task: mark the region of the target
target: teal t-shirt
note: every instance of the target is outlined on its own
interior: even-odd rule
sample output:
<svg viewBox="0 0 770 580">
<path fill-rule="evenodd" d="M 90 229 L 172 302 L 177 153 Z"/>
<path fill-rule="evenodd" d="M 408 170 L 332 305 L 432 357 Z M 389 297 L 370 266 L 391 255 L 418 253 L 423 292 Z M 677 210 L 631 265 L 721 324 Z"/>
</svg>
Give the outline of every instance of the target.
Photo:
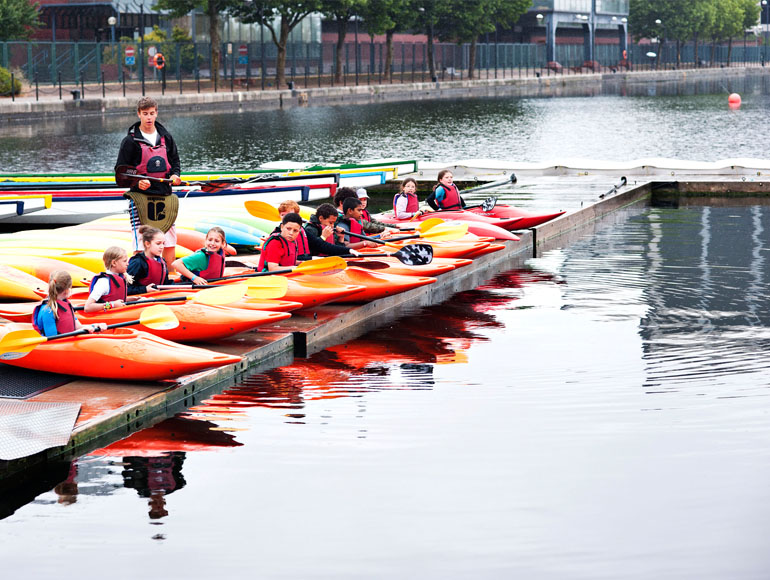
<svg viewBox="0 0 770 580">
<path fill-rule="evenodd" d="M 196 275 L 207 268 L 209 259 L 207 254 L 202 251 L 204 250 L 199 250 L 183 258 L 182 261 L 185 267 Z"/>
</svg>

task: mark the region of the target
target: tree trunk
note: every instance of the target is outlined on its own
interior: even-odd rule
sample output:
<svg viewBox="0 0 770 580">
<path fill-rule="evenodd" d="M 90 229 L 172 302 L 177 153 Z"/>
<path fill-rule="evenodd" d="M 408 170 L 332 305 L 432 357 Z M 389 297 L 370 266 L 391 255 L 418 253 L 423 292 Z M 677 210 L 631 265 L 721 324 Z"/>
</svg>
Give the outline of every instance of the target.
<svg viewBox="0 0 770 580">
<path fill-rule="evenodd" d="M 679 68 L 681 64 L 681 54 L 682 42 L 679 40 L 676 41 L 677 58 L 676 63 L 677 61 L 677 68 Z"/>
<path fill-rule="evenodd" d="M 715 51 L 716 39 L 712 39 L 711 49 L 710 60 L 710 66 L 714 67 L 715 63 Z"/>
<path fill-rule="evenodd" d="M 727 62 L 727 66 L 730 67 L 731 65 L 732 47 L 732 39 L 731 37 L 728 41 L 728 49 Z"/>
<path fill-rule="evenodd" d="M 390 30 L 386 32 L 386 47 L 385 74 L 385 78 L 392 82 L 392 76 L 393 46 L 393 41 L 394 31 Z"/>
<path fill-rule="evenodd" d="M 280 36 L 277 45 L 276 74 L 276 88 L 281 89 L 285 84 L 285 74 L 286 50 L 290 31 L 288 19 L 283 15 L 281 15 L 281 21 Z"/>
<path fill-rule="evenodd" d="M 476 38 L 474 37 L 470 45 L 469 53 L 468 74 L 469 79 L 474 79 L 477 42 Z"/>
<path fill-rule="evenodd" d="M 661 67 L 660 66 L 663 58 L 663 52 L 664 42 L 660 41 L 658 45 L 658 49 L 656 61 L 656 70 Z"/>
<path fill-rule="evenodd" d="M 433 29 L 432 24 L 429 28 L 427 48 L 427 54 L 429 70 L 429 75 L 432 82 L 435 82 L 437 78 L 436 73 L 435 67 L 434 50 L 434 40 Z"/>
<path fill-rule="evenodd" d="M 214 81 L 216 79 L 218 83 L 221 53 L 221 39 L 219 31 L 220 19 L 216 2 L 208 2 L 208 14 L 210 25 L 209 35 L 211 42 L 211 80 Z"/>
<path fill-rule="evenodd" d="M 348 21 L 346 17 L 338 17 L 337 19 L 338 35 L 335 58 L 335 69 L 334 82 L 338 84 L 342 82 L 343 67 L 342 62 L 342 56 L 347 29 Z"/>
<path fill-rule="evenodd" d="M 699 68 L 698 47 L 699 49 L 698 37 L 696 33 L 694 36 L 694 61 L 695 68 Z"/>
</svg>

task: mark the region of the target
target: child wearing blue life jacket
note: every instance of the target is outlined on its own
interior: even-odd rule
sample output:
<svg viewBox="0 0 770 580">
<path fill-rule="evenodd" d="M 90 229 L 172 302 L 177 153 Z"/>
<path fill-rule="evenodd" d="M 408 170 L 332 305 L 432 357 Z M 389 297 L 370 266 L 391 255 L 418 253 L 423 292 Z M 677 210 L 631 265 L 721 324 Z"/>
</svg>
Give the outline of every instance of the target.
<svg viewBox="0 0 770 580">
<path fill-rule="evenodd" d="M 128 256 L 124 248 L 116 246 L 111 246 L 104 251 L 103 260 L 106 270 L 93 278 L 90 285 L 90 293 L 83 310 L 87 313 L 97 312 L 101 310 L 107 311 L 111 309 L 125 306 L 127 295 L 127 285 L 133 281 L 132 277 L 126 274 L 128 263 Z"/>
<path fill-rule="evenodd" d="M 453 181 L 453 175 L 451 170 L 445 169 L 438 172 L 438 182 L 434 187 L 433 191 L 429 196 L 426 201 L 434 210 L 462 210 L 466 205 Z"/>
<path fill-rule="evenodd" d="M 32 318 L 34 328 L 43 336 L 50 336 L 74 331 L 85 327 L 91 333 L 106 329 L 106 324 L 101 323 L 85 326 L 81 324 L 75 316 L 73 308 L 68 299 L 72 288 L 72 280 L 70 274 L 63 270 L 52 271 L 49 277 L 48 299 L 34 309 Z"/>
<path fill-rule="evenodd" d="M 165 244 L 165 234 L 159 229 L 151 226 L 143 225 L 138 228 L 138 235 L 144 251 L 134 255 L 128 260 L 127 273 L 132 276 L 133 280 L 128 286 L 127 294 L 131 295 L 157 291 L 159 285 L 171 285 L 168 275 L 168 270 L 163 255 Z"/>
<path fill-rule="evenodd" d="M 192 254 L 174 261 L 171 267 L 182 275 L 181 281 L 191 282 L 195 285 L 206 285 L 209 279 L 218 278 L 224 276 L 226 239 L 224 230 L 219 227 L 213 227 L 206 233 L 205 247 Z"/>
</svg>

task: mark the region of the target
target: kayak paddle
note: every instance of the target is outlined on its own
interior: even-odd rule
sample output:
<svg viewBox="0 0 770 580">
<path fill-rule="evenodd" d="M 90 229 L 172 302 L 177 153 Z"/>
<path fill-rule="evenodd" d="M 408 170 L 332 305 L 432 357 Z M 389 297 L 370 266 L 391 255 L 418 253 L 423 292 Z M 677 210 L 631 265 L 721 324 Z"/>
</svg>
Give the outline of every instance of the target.
<svg viewBox="0 0 770 580">
<path fill-rule="evenodd" d="M 433 247 L 427 244 L 411 244 L 404 246 L 395 253 L 371 253 L 373 254 L 363 253 L 358 256 L 346 256 L 346 258 L 361 259 L 365 259 L 373 257 L 394 257 L 404 264 L 410 266 L 417 266 L 430 264 L 433 259 Z"/>
<path fill-rule="evenodd" d="M 478 186 L 461 191 L 460 194 L 468 193 L 502 186 L 518 182 L 515 174 L 511 173 L 510 177 L 506 178 L 506 179 L 488 183 L 483 185 Z"/>
<path fill-rule="evenodd" d="M 452 241 L 460 238 L 467 234 L 468 230 L 468 223 L 460 223 L 454 224 L 446 223 L 437 225 L 425 232 L 421 232 L 406 236 L 403 236 L 386 241 L 361 234 L 350 234 L 351 236 L 389 246 L 398 248 L 402 247 L 392 243 L 392 242 L 418 238 L 435 241 Z"/>
<path fill-rule="evenodd" d="M 33 329 L 12 331 L 8 333 L 0 339 L 0 360 L 11 360 L 23 357 L 30 352 L 37 346 L 46 342 L 63 338 L 86 334 L 89 332 L 85 327 L 71 332 L 54 335 L 46 337 L 41 335 Z M 140 324 L 156 330 L 164 330 L 177 327 L 180 323 L 173 312 L 166 305 L 158 304 L 145 309 L 140 313 L 140 319 L 107 325 L 107 329 L 118 328 Z"/>
<path fill-rule="evenodd" d="M 417 229 L 421 232 L 425 232 L 434 227 L 441 224 L 446 223 L 443 219 L 436 217 L 432 217 L 420 222 L 420 223 Z"/>
<path fill-rule="evenodd" d="M 143 298 L 133 301 L 126 302 L 126 306 L 131 306 L 141 304 L 189 301 L 193 303 L 209 305 L 225 305 L 236 301 L 242 298 L 245 294 L 245 288 L 238 288 L 238 285 L 223 285 L 207 288 L 189 296 L 147 298 Z M 179 289 L 179 286 L 163 286 L 159 289 Z M 84 309 L 84 306 L 75 306 L 73 309 L 77 311 Z"/>
<path fill-rule="evenodd" d="M 116 169 L 116 184 L 122 187 L 133 187 L 138 181 L 143 179 L 163 183 L 173 184 L 172 180 L 165 178 L 160 178 L 136 174 L 135 168 L 128 166 L 118 166 Z M 246 182 L 241 178 L 227 178 L 207 181 L 183 181 L 178 185 L 191 186 L 200 186 L 201 190 L 207 193 L 214 193 L 235 185 Z"/>
<path fill-rule="evenodd" d="M 244 202 L 245 209 L 253 216 L 275 222 L 280 222 L 281 218 L 277 208 L 265 202 L 257 200 L 248 200 Z"/>
<path fill-rule="evenodd" d="M 231 281 L 236 281 L 245 278 L 267 277 L 282 274 L 322 274 L 331 272 L 337 270 L 343 270 L 347 268 L 347 264 L 344 259 L 337 256 L 326 257 L 304 261 L 295 267 L 269 271 L 240 274 L 218 278 L 209 279 L 208 282 Z M 171 285 L 167 286 L 160 286 L 159 289 L 198 289 L 202 286 L 186 285 Z M 253 287 L 249 286 L 249 295 L 253 297 L 252 291 Z"/>
</svg>

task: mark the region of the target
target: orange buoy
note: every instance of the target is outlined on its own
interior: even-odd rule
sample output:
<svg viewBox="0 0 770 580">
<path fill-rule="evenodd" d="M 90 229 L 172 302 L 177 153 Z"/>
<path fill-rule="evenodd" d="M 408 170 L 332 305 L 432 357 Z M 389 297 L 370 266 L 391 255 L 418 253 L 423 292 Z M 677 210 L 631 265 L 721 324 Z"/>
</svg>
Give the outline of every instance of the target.
<svg viewBox="0 0 770 580">
<path fill-rule="evenodd" d="M 728 104 L 732 106 L 740 106 L 741 104 L 741 96 L 737 93 L 731 93 L 728 98 Z"/>
</svg>

